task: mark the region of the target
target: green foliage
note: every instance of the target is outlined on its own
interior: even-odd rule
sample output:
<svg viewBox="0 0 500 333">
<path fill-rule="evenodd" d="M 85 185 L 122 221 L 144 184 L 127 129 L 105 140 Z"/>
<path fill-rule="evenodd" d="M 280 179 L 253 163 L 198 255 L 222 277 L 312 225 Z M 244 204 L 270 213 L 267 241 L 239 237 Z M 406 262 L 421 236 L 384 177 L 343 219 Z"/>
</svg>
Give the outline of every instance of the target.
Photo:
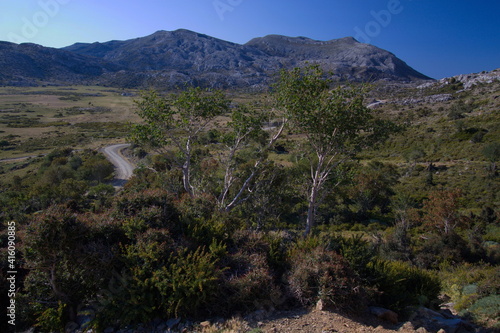
<svg viewBox="0 0 500 333">
<path fill-rule="evenodd" d="M 451 120 L 455 120 L 460 119 L 466 117 L 463 115 L 473 111 L 475 107 L 473 103 L 465 103 L 461 98 L 459 101 L 454 104 L 453 105 L 450 109 L 448 115 L 448 116 Z"/>
<path fill-rule="evenodd" d="M 293 130 L 306 136 L 308 146 L 308 150 L 312 156 L 310 160 L 311 177 L 310 182 L 310 192 L 308 198 L 308 208 L 305 234 L 308 235 L 314 225 L 317 206 L 320 193 L 333 170 L 345 162 L 347 157 L 363 147 L 372 146 L 388 137 L 397 127 L 391 122 L 374 117 L 373 113 L 363 104 L 367 89 L 363 86 L 339 86 L 331 89 L 330 82 L 318 65 L 304 68 L 296 68 L 290 71 L 283 70 L 275 87 L 275 96 L 278 106 L 283 109 L 291 124 Z"/>
<path fill-rule="evenodd" d="M 194 316 L 206 313 L 207 307 L 219 294 L 220 278 L 225 268 L 218 267 L 220 248 L 214 245 L 208 250 L 203 247 L 199 247 L 192 251 L 176 245 L 168 232 L 164 230 L 153 230 L 149 229 L 138 238 L 137 243 L 128 245 L 123 250 L 123 259 L 127 269 L 118 275 L 119 284 L 109 292 L 104 293 L 105 297 L 101 301 L 100 309 L 97 320 L 99 327 L 105 327 L 109 325 L 122 325 L 147 322 L 159 316 L 168 318 L 182 316 Z"/>
<path fill-rule="evenodd" d="M 201 218 L 189 221 L 184 221 L 185 231 L 185 236 L 195 244 L 209 246 L 215 242 L 227 242 L 229 237 L 231 223 L 234 223 L 222 215 L 215 215 L 211 218 L 207 219 Z"/>
<path fill-rule="evenodd" d="M 66 305 L 60 302 L 59 301 L 57 309 L 50 307 L 45 310 L 37 317 L 35 326 L 41 329 L 46 332 L 63 331 L 66 323 L 67 319 L 65 315 L 65 311 Z"/>
<path fill-rule="evenodd" d="M 108 184 L 102 184 L 102 183 L 95 186 L 91 187 L 88 193 L 88 197 L 93 200 L 94 200 L 94 204 L 95 210 L 99 210 L 104 208 L 108 208 L 111 204 L 112 198 L 115 193 L 115 189 L 112 185 Z"/>
<path fill-rule="evenodd" d="M 104 246 L 102 237 L 94 229 L 78 219 L 72 212 L 63 207 L 54 207 L 39 215 L 30 222 L 22 236 L 22 246 L 20 250 L 28 272 L 24 281 L 24 287 L 21 293 L 40 303 L 38 311 L 41 317 L 39 321 L 44 325 L 63 320 L 60 314 L 63 310 L 65 318 L 70 318 L 74 316 L 78 305 L 94 297 L 109 273 L 108 269 L 113 260 L 110 254 L 110 249 Z M 58 311 L 50 304 L 61 303 Z"/>
<path fill-rule="evenodd" d="M 341 255 L 348 262 L 350 266 L 363 280 L 371 279 L 368 268 L 368 264 L 374 260 L 376 253 L 373 245 L 366 240 L 364 240 L 362 235 L 354 235 L 348 238 L 341 236 L 333 237 L 330 242 L 330 248 Z"/>
<path fill-rule="evenodd" d="M 468 264 L 464 264 L 457 267 L 449 267 L 440 271 L 440 275 L 443 287 L 443 292 L 450 297 L 452 302 L 456 304 L 456 310 L 466 312 L 477 301 L 481 299 L 496 295 L 500 292 L 500 284 L 498 280 L 500 269 L 496 266 L 476 264 L 474 265 Z M 494 320 L 494 317 L 489 318 Z"/>
<path fill-rule="evenodd" d="M 500 143 L 498 142 L 492 142 L 484 147 L 482 151 L 483 154 L 491 163 L 489 170 L 490 172 L 490 176 L 495 177 L 497 174 L 497 168 L 496 164 L 500 159 Z"/>
<path fill-rule="evenodd" d="M 407 263 L 402 262 L 377 260 L 368 264 L 368 268 L 372 270 L 372 276 L 376 278 L 374 285 L 379 293 L 377 300 L 381 305 L 404 314 L 408 306 L 433 306 L 437 300 L 441 289 L 440 281 L 435 273 L 414 267 Z"/>
<path fill-rule="evenodd" d="M 105 181 L 109 181 L 112 177 L 114 172 L 114 168 L 113 164 L 106 159 L 102 154 L 93 155 L 86 159 L 78 169 L 79 174 L 81 179 L 92 181 L 96 181 L 102 183 Z"/>
<path fill-rule="evenodd" d="M 183 171 L 183 183 L 185 191 L 192 197 L 194 189 L 191 178 L 192 169 L 191 165 L 194 151 L 194 146 L 199 136 L 216 117 L 225 113 L 229 108 L 229 101 L 221 91 L 204 91 L 199 88 L 190 88 L 180 93 L 167 97 L 161 96 L 156 92 L 152 91 L 142 94 L 142 99 L 136 102 L 138 109 L 137 113 L 143 120 L 143 124 L 135 125 L 131 136 L 134 142 L 145 144 L 151 147 L 162 149 L 169 145 L 175 146 L 179 153 L 179 161 L 175 164 Z"/>
<path fill-rule="evenodd" d="M 348 190 L 349 199 L 359 219 L 365 219 L 369 217 L 369 213 L 377 209 L 379 213 L 386 214 L 389 210 L 391 196 L 395 194 L 392 187 L 398 182 L 398 173 L 395 167 L 390 165 L 386 165 L 380 162 L 375 161 L 371 161 L 367 166 L 363 168 L 354 176 L 353 183 Z"/>
<path fill-rule="evenodd" d="M 494 142 L 490 144 L 489 144 L 484 147 L 482 151 L 484 155 L 490 162 L 494 163 L 500 160 L 500 143 L 498 142 Z"/>
<path fill-rule="evenodd" d="M 136 192 L 130 192 L 123 195 L 115 201 L 115 211 L 117 215 L 121 217 L 138 216 L 142 215 L 146 220 L 147 224 L 151 226 L 161 226 L 168 225 L 175 229 L 175 223 L 177 219 L 177 210 L 173 203 L 173 197 L 169 192 L 159 189 L 149 189 Z M 149 212 L 152 207 L 157 207 L 158 214 L 154 213 L 152 216 Z M 174 224 L 172 227 L 172 221 Z"/>
<path fill-rule="evenodd" d="M 466 241 L 458 234 L 454 232 L 446 234 L 435 234 L 428 237 L 424 241 L 415 251 L 416 255 L 413 261 L 419 267 L 430 269 L 437 269 L 443 265 L 455 265 L 461 262 L 467 262 L 471 255 Z"/>
<path fill-rule="evenodd" d="M 362 142 L 366 138 L 359 135 L 361 131 L 370 132 L 376 129 L 373 116 L 370 110 L 364 107 L 363 103 L 366 90 L 364 86 L 358 87 L 354 86 L 330 88 L 330 81 L 325 79 L 325 75 L 318 66 L 311 66 L 304 69 L 297 68 L 291 71 L 282 71 L 280 81 L 276 87 L 276 98 L 280 107 L 284 108 L 295 130 L 308 136 L 309 143 L 317 153 L 329 155 L 335 152 L 343 152 L 349 144 Z"/>
<path fill-rule="evenodd" d="M 498 320 L 500 316 L 500 295 L 491 295 L 486 297 L 485 297 L 478 300 L 463 312 L 460 314 L 471 316 L 475 322 L 495 329 L 499 329 L 500 327 Z"/>
<path fill-rule="evenodd" d="M 219 280 L 222 270 L 217 267 L 218 259 L 211 253 L 205 250 L 205 248 L 200 247 L 193 252 L 182 251 L 170 257 L 168 264 L 153 273 L 151 280 L 152 285 L 159 291 L 162 298 L 161 307 L 167 315 L 176 317 L 188 315 L 196 315 L 203 311 L 205 307 L 215 298 L 219 290 Z"/>
</svg>

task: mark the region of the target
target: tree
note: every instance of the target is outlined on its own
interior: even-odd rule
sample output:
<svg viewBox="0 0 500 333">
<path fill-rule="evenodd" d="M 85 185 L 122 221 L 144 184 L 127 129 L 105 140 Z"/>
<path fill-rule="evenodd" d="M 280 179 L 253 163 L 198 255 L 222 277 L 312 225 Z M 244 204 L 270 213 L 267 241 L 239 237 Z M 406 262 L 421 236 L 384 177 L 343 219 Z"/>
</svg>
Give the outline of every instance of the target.
<svg viewBox="0 0 500 333">
<path fill-rule="evenodd" d="M 138 109 L 137 113 L 143 119 L 144 123 L 135 126 L 132 137 L 134 141 L 147 144 L 159 149 L 163 149 L 171 145 L 175 146 L 180 153 L 178 166 L 182 171 L 184 189 L 190 196 L 194 196 L 194 188 L 191 182 L 191 167 L 193 148 L 199 134 L 218 116 L 229 110 L 229 101 L 221 91 L 208 92 L 198 88 L 190 88 L 178 94 L 165 97 L 154 91 L 147 92 L 142 94 L 142 99 L 136 102 Z"/>
<path fill-rule="evenodd" d="M 227 211 L 232 210 L 235 206 L 249 198 L 246 192 L 252 193 L 253 192 L 250 188 L 257 177 L 258 173 L 262 171 L 267 157 L 267 152 L 275 143 L 281 135 L 287 122 L 287 118 L 283 118 L 277 127 L 264 130 L 263 128 L 266 118 L 272 117 L 272 113 L 267 114 L 260 110 L 243 106 L 234 109 L 231 115 L 231 120 L 228 124 L 230 131 L 226 137 L 227 152 L 221 160 L 224 167 L 224 177 L 222 190 L 218 198 L 219 209 Z M 250 165 L 248 165 L 248 159 L 241 159 L 238 153 L 248 144 L 252 141 L 257 144 L 257 148 L 252 148 L 253 154 Z M 246 170 L 242 170 L 242 164 L 247 165 Z M 236 172 L 239 166 L 239 172 Z"/>
<path fill-rule="evenodd" d="M 325 73 L 317 66 L 311 66 L 288 71 L 282 70 L 280 78 L 275 88 L 275 95 L 279 106 L 283 108 L 295 131 L 305 136 L 308 144 L 313 155 L 310 159 L 310 182 L 308 198 L 308 208 L 305 235 L 309 234 L 314 225 L 315 217 L 319 194 L 332 171 L 337 168 L 349 158 L 355 151 L 364 146 L 371 145 L 384 138 L 395 128 L 389 123 L 373 117 L 371 110 L 365 107 L 363 103 L 366 90 L 366 86 L 339 86 L 334 88 L 330 87 L 330 80 L 325 78 Z"/>
</svg>

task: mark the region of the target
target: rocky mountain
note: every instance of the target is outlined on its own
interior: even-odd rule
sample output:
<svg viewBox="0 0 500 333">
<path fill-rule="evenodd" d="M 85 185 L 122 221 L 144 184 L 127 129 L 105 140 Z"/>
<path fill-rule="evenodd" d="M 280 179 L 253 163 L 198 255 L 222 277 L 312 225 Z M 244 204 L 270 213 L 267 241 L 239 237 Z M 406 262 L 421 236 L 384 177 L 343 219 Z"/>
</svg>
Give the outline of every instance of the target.
<svg viewBox="0 0 500 333">
<path fill-rule="evenodd" d="M 151 86 L 172 87 L 187 84 L 221 87 L 261 87 L 269 84 L 274 74 L 282 68 L 290 68 L 310 63 L 320 64 L 324 68 L 333 72 L 337 79 L 368 81 L 384 80 L 399 81 L 428 80 L 428 77 L 416 71 L 391 53 L 371 45 L 359 43 L 351 37 L 328 41 L 318 41 L 303 37 L 290 37 L 274 35 L 254 39 L 243 45 L 229 42 L 188 30 L 181 29 L 174 31 L 159 31 L 149 36 L 123 41 L 111 41 L 103 43 L 77 43 L 62 49 L 46 48 L 32 44 L 21 44 L 1 43 L 0 51 L 0 83 L 6 84 L 17 81 L 52 81 L 73 83 L 86 82 L 126 87 L 140 87 Z"/>
<path fill-rule="evenodd" d="M 17 44 L 6 42 L 0 42 L 0 84 L 7 85 L 35 85 L 46 82 L 63 83 L 78 83 L 93 82 L 103 75 L 108 72 L 115 72 L 121 69 L 120 66 L 102 60 L 97 58 L 84 56 L 58 49 L 45 47 L 32 43 Z"/>
<path fill-rule="evenodd" d="M 494 82 L 500 82 L 500 68 L 499 68 L 489 72 L 484 71 L 480 73 L 463 74 L 430 82 L 425 83 L 419 86 L 419 88 L 442 87 L 459 83 L 461 84 L 464 90 L 469 90 L 475 86 L 482 84 L 490 84 Z"/>
<path fill-rule="evenodd" d="M 301 66 L 306 62 L 316 63 L 331 71 L 339 78 L 346 78 L 350 80 L 384 80 L 409 81 L 430 78 L 418 72 L 389 52 L 371 45 L 360 43 L 353 38 L 349 37 L 327 41 L 318 41 L 303 37 L 289 37 L 277 35 L 270 35 L 265 37 L 253 39 L 245 45 L 259 49 L 270 56 L 279 58 L 290 67 Z"/>
</svg>

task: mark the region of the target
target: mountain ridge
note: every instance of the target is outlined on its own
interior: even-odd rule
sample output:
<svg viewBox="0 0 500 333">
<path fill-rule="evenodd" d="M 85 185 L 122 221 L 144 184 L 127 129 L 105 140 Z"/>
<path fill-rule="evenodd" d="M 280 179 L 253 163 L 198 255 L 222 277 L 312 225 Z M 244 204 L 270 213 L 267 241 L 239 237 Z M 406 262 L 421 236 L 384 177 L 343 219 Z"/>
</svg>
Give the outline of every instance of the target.
<svg viewBox="0 0 500 333">
<path fill-rule="evenodd" d="M 234 43 L 185 29 L 179 29 L 172 31 L 161 30 L 147 36 L 127 40 L 89 43 L 77 43 L 60 49 L 48 48 L 39 45 L 39 57 L 33 48 L 29 50 L 24 44 L 15 44 L 4 42 L 0 46 L 0 72 L 0 84 L 6 85 L 10 83 L 23 82 L 27 84 L 36 84 L 40 81 L 62 83 L 85 83 L 127 87 L 142 87 L 153 86 L 170 88 L 187 84 L 221 88 L 235 87 L 242 88 L 268 86 L 272 79 L 272 75 L 283 68 L 291 68 L 311 63 L 317 64 L 325 69 L 334 73 L 335 80 L 369 81 L 385 80 L 406 82 L 431 79 L 409 66 L 390 52 L 368 44 L 363 44 L 350 37 L 321 41 L 303 37 L 291 37 L 279 35 L 271 35 L 255 38 L 244 44 Z M 20 63 L 14 59 L 25 59 L 25 63 Z M 50 66 L 50 58 L 54 59 L 54 65 Z"/>
</svg>

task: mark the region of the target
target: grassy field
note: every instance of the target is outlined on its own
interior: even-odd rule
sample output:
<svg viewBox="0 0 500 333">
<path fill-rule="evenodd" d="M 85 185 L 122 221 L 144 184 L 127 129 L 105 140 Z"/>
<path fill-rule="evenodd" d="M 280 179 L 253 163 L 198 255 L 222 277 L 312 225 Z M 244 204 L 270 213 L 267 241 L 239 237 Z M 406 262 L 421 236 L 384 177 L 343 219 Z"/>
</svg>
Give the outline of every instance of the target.
<svg viewBox="0 0 500 333">
<path fill-rule="evenodd" d="M 137 91 L 90 86 L 71 86 L 69 87 L 31 87 L 27 88 L 5 87 L 0 87 L 0 159 L 37 155 L 47 153 L 55 148 L 68 146 L 78 149 L 99 147 L 108 143 L 120 141 L 125 137 L 127 130 L 127 124 L 139 120 L 134 111 L 134 98 L 137 98 Z"/>
<path fill-rule="evenodd" d="M 58 147 L 71 147 L 76 149 L 97 148 L 110 143 L 122 142 L 128 131 L 128 124 L 139 121 L 139 117 L 135 113 L 135 107 L 134 100 L 139 98 L 140 91 L 96 86 L 59 86 L 55 87 L 0 87 L 0 160 L 44 154 Z M 261 96 L 238 94 L 231 94 L 231 98 L 238 103 L 252 103 L 267 98 Z M 218 127 L 222 126 L 228 121 L 228 117 L 221 117 L 217 122 Z"/>
</svg>

